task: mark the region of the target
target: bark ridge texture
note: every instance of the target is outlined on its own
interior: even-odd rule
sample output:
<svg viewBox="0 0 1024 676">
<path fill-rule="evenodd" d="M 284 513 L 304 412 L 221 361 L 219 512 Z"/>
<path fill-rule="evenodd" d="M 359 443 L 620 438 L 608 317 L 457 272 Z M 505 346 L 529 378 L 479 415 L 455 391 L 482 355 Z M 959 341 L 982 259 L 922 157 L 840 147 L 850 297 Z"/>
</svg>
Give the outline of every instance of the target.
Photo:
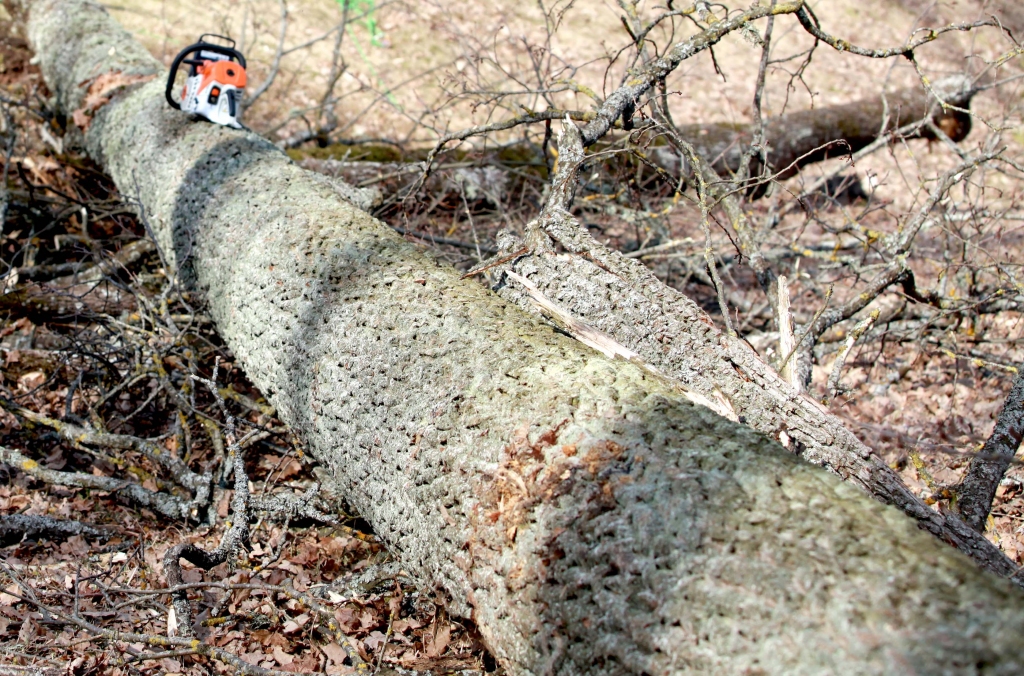
<svg viewBox="0 0 1024 676">
<path fill-rule="evenodd" d="M 527 277 L 544 297 L 635 353 L 652 368 L 710 400 L 723 398 L 739 420 L 773 439 L 788 439 L 791 449 L 810 462 L 823 467 L 918 521 L 920 527 L 964 552 L 989 571 L 1020 581 L 1019 568 L 985 537 L 952 514 L 937 513 L 912 493 L 897 475 L 825 408 L 789 385 L 745 343 L 718 330 L 708 316 L 692 300 L 660 281 L 647 267 L 595 241 L 565 208 L 551 208 L 554 203 L 570 204 L 568 197 L 549 201 L 544 213 L 526 229 L 529 254 L 517 256 L 504 265 L 504 269 Z M 553 183 L 565 192 L 576 185 L 575 170 L 569 171 L 570 146 L 578 148 L 578 162 L 583 162 L 582 146 L 565 142 L 567 129 L 560 136 L 560 172 Z M 520 286 L 501 279 L 495 289 L 504 298 L 532 310 L 533 300 Z M 522 250 L 524 243 L 514 236 L 503 235 L 500 256 Z M 556 253 L 550 239 L 556 240 L 568 253 Z"/>
<path fill-rule="evenodd" d="M 513 674 L 848 673 L 1020 673 L 1024 666 L 1024 603 L 1020 592 L 922 532 L 900 513 L 876 502 L 754 432 L 688 403 L 673 384 L 630 362 L 606 359 L 434 260 L 338 195 L 330 182 L 298 167 L 257 135 L 197 122 L 165 105 L 160 79 L 117 96 L 98 111 L 83 141 L 124 193 L 142 203 L 165 256 L 173 260 L 186 283 L 206 294 L 211 314 L 237 358 L 407 568 L 438 584 L 451 596 L 453 610 L 473 617 L 498 660 Z M 46 78 L 67 111 L 79 106 L 87 79 L 111 68 L 163 75 L 164 71 L 97 5 L 75 0 L 38 0 L 30 4 L 30 34 Z"/>
</svg>

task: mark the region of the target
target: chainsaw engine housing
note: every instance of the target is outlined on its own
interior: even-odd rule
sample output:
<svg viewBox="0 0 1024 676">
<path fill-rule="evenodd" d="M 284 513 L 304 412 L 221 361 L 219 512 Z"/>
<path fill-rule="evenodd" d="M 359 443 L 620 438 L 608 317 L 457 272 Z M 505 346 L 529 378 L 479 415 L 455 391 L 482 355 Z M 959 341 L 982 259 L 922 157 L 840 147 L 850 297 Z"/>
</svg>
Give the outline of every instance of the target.
<svg viewBox="0 0 1024 676">
<path fill-rule="evenodd" d="M 166 91 L 166 99 L 172 107 L 198 115 L 214 123 L 242 129 L 241 118 L 242 94 L 247 81 L 244 57 L 234 47 L 234 40 L 221 36 L 204 34 L 198 42 L 184 49 L 175 59 L 170 70 Z M 190 69 L 181 93 L 181 101 L 174 100 L 173 91 L 178 70 L 182 64 L 188 65 Z M 231 43 L 230 46 L 210 42 L 206 38 L 215 38 Z"/>
</svg>

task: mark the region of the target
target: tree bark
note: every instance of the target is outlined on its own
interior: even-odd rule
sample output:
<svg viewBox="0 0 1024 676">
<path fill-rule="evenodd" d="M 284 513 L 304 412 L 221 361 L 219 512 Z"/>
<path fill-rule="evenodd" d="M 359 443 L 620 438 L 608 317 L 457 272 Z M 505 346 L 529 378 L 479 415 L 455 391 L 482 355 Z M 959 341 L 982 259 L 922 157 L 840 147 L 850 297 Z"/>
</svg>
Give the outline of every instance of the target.
<svg viewBox="0 0 1024 676">
<path fill-rule="evenodd" d="M 721 332 L 695 302 L 660 281 L 645 265 L 597 242 L 582 225 L 565 210 L 571 202 L 554 199 L 536 222 L 527 227 L 528 254 L 513 257 L 501 267 L 528 278 L 541 294 L 579 320 L 601 332 L 634 353 L 646 363 L 709 401 L 721 400 L 745 424 L 783 443 L 807 460 L 834 473 L 917 520 L 920 527 L 963 551 L 989 570 L 1003 576 L 1015 575 L 1017 568 L 1000 550 L 954 515 L 937 513 L 912 493 L 897 475 L 825 408 L 790 385 L 745 342 Z M 553 184 L 575 186 L 576 169 L 583 160 L 581 145 L 568 142 L 564 133 L 560 138 L 560 172 Z M 530 310 L 534 300 L 520 285 L 499 281 L 496 290 L 501 296 Z M 503 237 L 499 259 L 524 248 L 524 243 L 513 237 Z M 556 253 L 548 238 L 556 240 L 567 253 Z M 572 146 L 580 153 L 574 162 Z"/>
<path fill-rule="evenodd" d="M 82 142 L 124 193 L 142 204 L 165 257 L 177 267 L 182 282 L 206 294 L 211 315 L 240 363 L 406 568 L 450 594 L 452 611 L 473 617 L 495 657 L 513 674 L 841 673 L 1019 673 L 1024 667 L 1024 599 L 1021 592 L 915 528 L 912 522 L 750 430 L 690 403 L 677 384 L 634 362 L 604 357 L 445 267 L 340 197 L 327 179 L 303 170 L 257 135 L 193 121 L 164 103 L 162 81 L 126 89 L 96 111 Z M 75 0 L 31 1 L 29 31 L 44 74 L 66 112 L 79 109 L 90 78 L 107 71 L 163 76 L 164 70 L 98 6 Z"/>
</svg>

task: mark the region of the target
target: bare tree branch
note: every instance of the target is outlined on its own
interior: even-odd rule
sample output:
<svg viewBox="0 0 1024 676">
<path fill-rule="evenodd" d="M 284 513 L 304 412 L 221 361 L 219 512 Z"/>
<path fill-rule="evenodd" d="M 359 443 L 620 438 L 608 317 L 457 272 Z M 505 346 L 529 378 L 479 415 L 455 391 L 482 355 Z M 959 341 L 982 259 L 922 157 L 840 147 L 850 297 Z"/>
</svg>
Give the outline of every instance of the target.
<svg viewBox="0 0 1024 676">
<path fill-rule="evenodd" d="M 281 60 L 284 53 L 284 44 L 287 32 L 288 24 L 288 10 L 286 0 L 279 0 L 280 12 L 280 24 L 278 42 L 268 75 L 261 85 L 250 95 L 245 97 L 243 106 L 248 107 L 255 103 L 273 84 L 279 72 Z"/>
<path fill-rule="evenodd" d="M 84 535 L 96 538 L 105 539 L 109 538 L 111 534 L 109 530 L 98 528 L 75 520 L 63 520 L 41 515 L 12 514 L 8 515 L 0 515 L 0 544 L 8 545 L 24 538 L 31 539 L 63 539 L 77 535 Z"/>
<path fill-rule="evenodd" d="M 803 1 L 763 6 L 759 5 L 738 14 L 731 18 L 713 23 L 703 31 L 674 46 L 663 56 L 646 65 L 637 73 L 629 75 L 625 83 L 605 99 L 596 112 L 596 117 L 582 129 L 584 146 L 590 146 L 606 134 L 620 117 L 658 82 L 664 79 L 683 61 L 711 47 L 729 33 L 741 28 L 750 22 L 768 16 L 795 13 L 803 7 Z"/>
<path fill-rule="evenodd" d="M 818 20 L 810 9 L 805 4 L 796 13 L 801 24 L 808 33 L 837 50 L 871 58 L 890 58 L 894 56 L 909 55 L 919 47 L 934 41 L 943 34 L 953 31 L 963 32 L 986 26 L 999 26 L 995 20 L 987 20 L 965 23 L 952 24 L 936 29 L 922 28 L 914 32 L 926 34 L 909 41 L 903 45 L 889 48 L 875 49 L 862 48 L 840 38 L 835 37 L 821 30 Z"/>
<path fill-rule="evenodd" d="M 972 458 L 967 471 L 959 485 L 952 489 L 956 496 L 955 507 L 966 523 L 979 532 L 985 532 L 986 524 L 998 486 L 1024 438 L 1024 368 L 1019 368 L 1011 390 L 1004 403 L 993 432 L 979 453 Z"/>
</svg>

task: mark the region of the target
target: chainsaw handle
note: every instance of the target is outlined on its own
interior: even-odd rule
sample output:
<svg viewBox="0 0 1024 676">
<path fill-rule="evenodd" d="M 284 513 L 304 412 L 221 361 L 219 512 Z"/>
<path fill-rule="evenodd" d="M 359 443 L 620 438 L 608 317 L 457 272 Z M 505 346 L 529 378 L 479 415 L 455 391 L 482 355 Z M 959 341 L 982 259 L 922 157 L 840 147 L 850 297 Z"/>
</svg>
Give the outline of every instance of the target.
<svg viewBox="0 0 1024 676">
<path fill-rule="evenodd" d="M 237 50 L 231 47 L 201 41 L 188 48 L 190 54 L 193 49 L 197 51 L 208 51 L 225 55 L 237 62 L 244 70 L 246 67 L 246 61 L 243 55 Z"/>
<path fill-rule="evenodd" d="M 234 48 L 201 41 L 184 49 L 175 58 L 170 68 L 165 94 L 166 101 L 174 108 L 181 110 L 180 102 L 175 101 L 172 94 L 178 69 L 183 62 L 193 66 L 202 61 L 185 58 L 197 52 L 204 51 L 222 54 L 237 62 L 242 68 L 246 69 L 246 61 L 243 55 Z"/>
</svg>

